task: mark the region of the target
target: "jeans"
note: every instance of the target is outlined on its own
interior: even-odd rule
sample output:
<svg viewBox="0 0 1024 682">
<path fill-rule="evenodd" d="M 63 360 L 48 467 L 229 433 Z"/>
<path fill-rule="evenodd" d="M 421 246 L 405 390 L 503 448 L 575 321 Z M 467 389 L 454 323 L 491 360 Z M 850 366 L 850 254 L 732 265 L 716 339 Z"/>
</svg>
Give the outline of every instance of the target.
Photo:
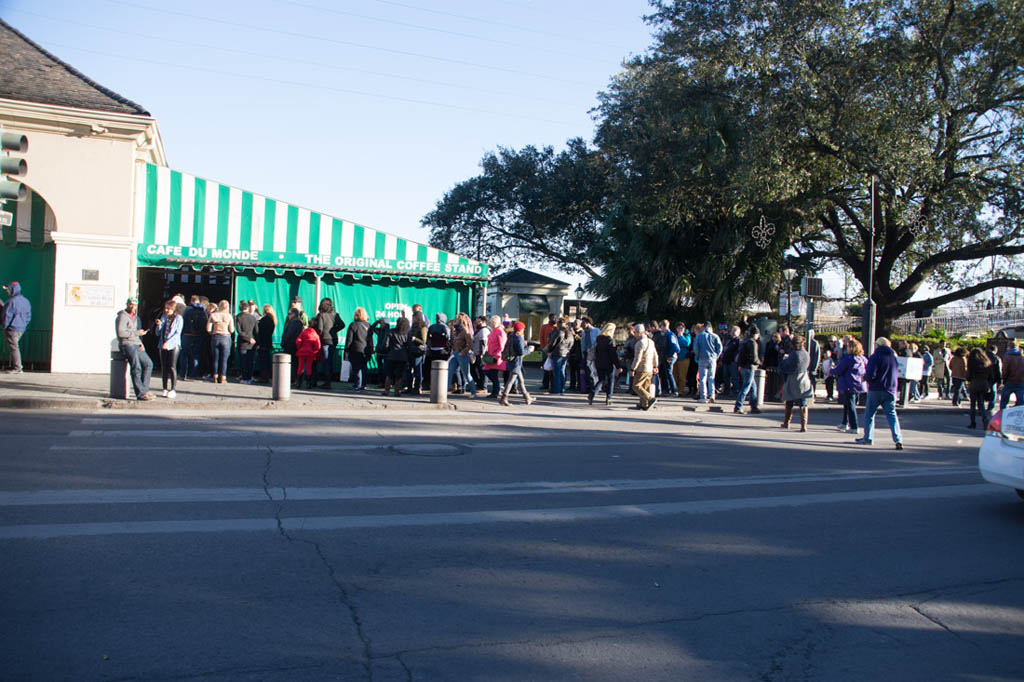
<svg viewBox="0 0 1024 682">
<path fill-rule="evenodd" d="M 843 417 L 842 424 L 848 426 L 855 432 L 858 428 L 856 404 L 858 394 L 851 392 L 839 392 L 839 400 L 843 407 Z"/>
<path fill-rule="evenodd" d="M 918 386 L 918 382 L 915 380 L 908 380 L 909 387 L 908 392 L 908 400 L 915 399 L 919 399 Z"/>
<path fill-rule="evenodd" d="M 229 358 L 231 351 L 231 336 L 227 334 L 215 334 L 211 336 L 211 348 L 213 355 L 213 368 L 215 377 L 225 377 Z"/>
<path fill-rule="evenodd" d="M 453 359 L 457 364 L 463 382 L 458 385 L 464 390 L 468 390 L 471 395 L 476 395 L 477 391 L 477 385 L 470 368 L 470 359 L 468 354 L 454 354 Z"/>
<path fill-rule="evenodd" d="M 734 363 L 723 363 L 722 373 L 724 389 L 726 393 L 732 393 L 738 391 L 741 379 L 738 374 L 738 366 Z"/>
<path fill-rule="evenodd" d="M 738 410 L 742 409 L 742 405 L 749 392 L 749 403 L 752 408 L 756 408 L 758 401 L 757 387 L 754 381 L 755 368 L 744 368 L 739 368 L 740 382 L 740 386 L 737 393 L 737 397 L 734 408 Z"/>
<path fill-rule="evenodd" d="M 149 392 L 149 385 L 153 369 L 152 361 L 142 346 L 121 344 L 120 349 L 121 353 L 125 356 L 130 366 L 133 385 L 136 397 L 140 398 Z"/>
<path fill-rule="evenodd" d="M 179 362 L 178 373 L 182 379 L 198 376 L 198 369 L 200 354 L 202 337 L 194 335 L 182 335 L 182 340 L 181 353 L 179 357 Z"/>
<path fill-rule="evenodd" d="M 247 349 L 240 347 L 238 348 L 239 356 L 239 361 L 241 369 L 241 378 L 245 381 L 251 381 L 253 377 L 256 354 L 255 349 L 251 347 Z"/>
<path fill-rule="evenodd" d="M 511 372 L 508 380 L 500 394 L 502 398 L 506 399 L 514 387 L 518 384 L 521 393 L 525 402 L 530 402 L 530 396 L 526 388 L 525 379 L 522 373 L 522 365 L 520 364 L 519 368 Z"/>
<path fill-rule="evenodd" d="M 970 413 L 969 411 L 970 424 L 972 427 L 976 425 L 976 413 L 980 413 L 981 418 L 984 426 L 987 427 L 990 417 L 990 413 L 986 406 L 986 401 L 987 397 L 985 393 L 968 392 L 970 403 Z"/>
<path fill-rule="evenodd" d="M 321 347 L 319 358 L 319 374 L 322 382 L 329 385 L 332 381 L 335 362 L 335 358 L 337 353 L 337 346 L 333 344 L 328 344 Z M 353 363 L 353 374 L 355 368 Z"/>
<path fill-rule="evenodd" d="M 358 390 L 366 389 L 366 374 L 367 358 L 365 352 L 357 352 L 353 351 L 348 354 L 351 366 L 350 377 L 353 389 Z M 333 351 L 330 360 L 331 366 L 333 366 Z M 328 373 L 326 381 L 330 382 L 330 374 Z"/>
<path fill-rule="evenodd" d="M 594 386 L 590 392 L 591 396 L 596 395 L 603 386 L 606 396 L 606 400 L 610 400 L 614 392 L 616 381 L 615 373 L 616 369 L 613 367 L 603 370 L 598 370 L 597 374 L 598 378 Z"/>
<path fill-rule="evenodd" d="M 566 381 L 566 368 L 567 358 L 563 357 L 552 357 L 554 367 L 553 370 L 553 379 L 552 394 L 564 394 Z"/>
<path fill-rule="evenodd" d="M 659 364 L 659 379 L 661 392 L 667 394 L 673 394 L 677 393 L 677 385 L 675 379 L 673 370 L 677 360 L 675 356 L 670 356 Z"/>
<path fill-rule="evenodd" d="M 423 385 L 423 366 L 424 356 L 420 355 L 415 357 L 410 356 L 408 363 L 408 390 L 417 392 L 422 391 Z"/>
<path fill-rule="evenodd" d="M 900 443 L 902 439 L 899 420 L 895 410 L 895 395 L 886 391 L 868 391 L 867 396 L 867 403 L 865 409 L 865 421 L 864 440 L 869 443 L 873 443 L 875 413 L 880 408 L 888 421 L 894 443 Z"/>
<path fill-rule="evenodd" d="M 950 392 L 950 375 L 948 369 L 941 377 L 937 377 L 937 391 L 938 389 L 940 399 L 948 399 Z"/>
<path fill-rule="evenodd" d="M 160 354 L 162 377 L 162 386 L 164 390 L 176 390 L 177 370 L 177 360 L 180 348 L 166 349 L 160 348 Z"/>
<path fill-rule="evenodd" d="M 987 398 L 987 411 L 990 415 L 995 407 L 995 403 L 996 397 L 1000 392 L 998 388 L 998 383 L 989 383 L 989 392 Z"/>
<path fill-rule="evenodd" d="M 1000 402 L 1000 410 L 1006 409 L 1011 395 L 1015 396 L 1015 406 L 1019 406 L 1024 405 L 1024 384 L 1018 383 L 1007 383 L 1003 385 Z"/>
<path fill-rule="evenodd" d="M 486 378 L 491 380 L 492 388 L 488 396 L 495 399 L 499 396 L 501 385 L 500 375 L 500 370 L 496 369 L 488 369 L 484 370 Z M 482 387 L 486 388 L 486 384 Z"/>
<path fill-rule="evenodd" d="M 954 377 L 952 380 L 951 396 L 953 405 L 959 405 L 963 397 L 966 397 L 965 380 L 963 379 Z"/>
<path fill-rule="evenodd" d="M 698 391 L 700 399 L 714 400 L 715 396 L 715 384 L 714 380 L 715 372 L 715 366 L 714 362 L 702 361 L 698 363 Z"/>
<path fill-rule="evenodd" d="M 13 370 L 17 372 L 23 370 L 22 359 L 19 344 L 23 332 L 16 331 L 9 329 L 5 329 L 5 337 L 8 347 Z"/>
</svg>

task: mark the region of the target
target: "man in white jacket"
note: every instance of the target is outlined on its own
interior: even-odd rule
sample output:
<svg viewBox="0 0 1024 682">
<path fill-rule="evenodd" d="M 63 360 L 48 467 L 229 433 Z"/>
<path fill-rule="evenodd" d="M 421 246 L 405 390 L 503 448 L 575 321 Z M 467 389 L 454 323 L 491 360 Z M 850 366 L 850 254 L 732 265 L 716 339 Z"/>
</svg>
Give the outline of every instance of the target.
<svg viewBox="0 0 1024 682">
<path fill-rule="evenodd" d="M 653 406 L 656 400 L 652 384 L 653 375 L 658 372 L 658 355 L 653 342 L 647 335 L 643 324 L 636 324 L 633 328 L 633 334 L 637 339 L 634 348 L 634 359 L 631 367 L 632 371 L 632 387 L 640 399 L 636 409 L 648 410 Z"/>
</svg>

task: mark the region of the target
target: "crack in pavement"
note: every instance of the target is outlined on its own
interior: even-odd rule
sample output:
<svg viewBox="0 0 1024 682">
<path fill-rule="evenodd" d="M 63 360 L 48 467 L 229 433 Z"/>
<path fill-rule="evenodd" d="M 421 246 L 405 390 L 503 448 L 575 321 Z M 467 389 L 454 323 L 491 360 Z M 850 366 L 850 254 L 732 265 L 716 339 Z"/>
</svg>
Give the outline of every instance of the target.
<svg viewBox="0 0 1024 682">
<path fill-rule="evenodd" d="M 953 630 L 937 618 L 925 613 L 918 605 L 910 604 L 907 606 L 922 617 L 938 626 L 959 640 L 972 646 L 980 650 L 982 648 L 977 643 L 964 637 L 959 633 Z"/>
<path fill-rule="evenodd" d="M 824 605 L 841 605 L 849 602 L 841 599 L 819 599 L 769 607 L 735 609 L 726 611 L 711 612 L 690 616 L 660 619 L 615 626 L 610 631 L 581 637 L 529 638 L 506 640 L 494 640 L 471 643 L 432 646 L 399 650 L 394 652 L 377 654 L 376 659 L 397 659 L 404 665 L 402 658 L 412 655 L 511 646 L 532 646 L 542 648 L 556 647 L 568 644 L 580 644 L 618 637 L 627 632 L 658 626 L 694 623 L 707 619 L 750 614 L 770 614 Z M 967 583 L 961 583 L 912 592 L 877 596 L 878 599 L 885 598 L 893 599 L 913 596 L 933 594 L 932 599 L 937 598 L 944 593 L 972 587 L 989 586 L 1022 581 L 1024 577 L 1013 577 Z M 830 637 L 834 635 L 834 627 L 823 623 Z M 963 638 L 940 623 L 936 623 L 957 637 Z M 964 639 L 968 643 L 977 646 L 974 642 Z M 923 617 L 933 620 L 923 613 Z"/>
<path fill-rule="evenodd" d="M 349 590 L 338 577 L 335 569 L 326 556 L 320 543 L 301 538 L 295 538 L 285 529 L 281 516 L 287 497 L 286 489 L 282 487 L 283 495 L 275 512 L 275 519 L 279 534 L 289 542 L 305 544 L 311 546 L 327 571 L 330 580 L 338 594 L 340 601 L 347 611 L 363 650 L 363 655 L 360 663 L 365 670 L 368 682 L 373 682 L 374 676 L 373 662 L 383 657 L 373 655 L 372 641 L 366 632 L 358 608 L 353 601 Z M 273 448 L 265 444 L 266 456 L 263 475 L 264 491 L 270 501 L 275 501 L 270 489 L 269 477 L 273 459 Z"/>
</svg>

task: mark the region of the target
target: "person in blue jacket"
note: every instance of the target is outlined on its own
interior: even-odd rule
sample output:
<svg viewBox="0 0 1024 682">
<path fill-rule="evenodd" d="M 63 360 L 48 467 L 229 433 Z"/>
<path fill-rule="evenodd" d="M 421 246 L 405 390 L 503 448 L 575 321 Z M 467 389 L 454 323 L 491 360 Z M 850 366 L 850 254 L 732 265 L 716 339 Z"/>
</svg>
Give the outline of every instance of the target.
<svg viewBox="0 0 1024 682">
<path fill-rule="evenodd" d="M 714 328 L 709 320 L 705 325 L 703 331 L 697 335 L 693 342 L 693 358 L 698 364 L 698 387 L 699 403 L 715 402 L 715 384 L 714 380 L 717 360 L 722 353 L 723 347 L 720 339 L 714 332 Z"/>
<path fill-rule="evenodd" d="M 884 337 L 876 339 L 876 349 L 868 361 L 865 376 L 868 387 L 864 420 L 864 436 L 854 441 L 861 444 L 873 445 L 874 417 L 877 410 L 881 408 L 887 419 L 891 430 L 894 443 L 897 450 L 903 450 L 901 431 L 898 417 L 895 408 L 899 371 L 895 352 L 892 350 L 890 341 Z"/>
<path fill-rule="evenodd" d="M 27 298 L 22 295 L 20 284 L 15 280 L 4 287 L 9 297 L 3 307 L 3 323 L 5 338 L 9 351 L 12 366 L 8 373 L 18 374 L 23 372 L 23 367 L 19 343 L 31 320 L 31 305 Z"/>
</svg>

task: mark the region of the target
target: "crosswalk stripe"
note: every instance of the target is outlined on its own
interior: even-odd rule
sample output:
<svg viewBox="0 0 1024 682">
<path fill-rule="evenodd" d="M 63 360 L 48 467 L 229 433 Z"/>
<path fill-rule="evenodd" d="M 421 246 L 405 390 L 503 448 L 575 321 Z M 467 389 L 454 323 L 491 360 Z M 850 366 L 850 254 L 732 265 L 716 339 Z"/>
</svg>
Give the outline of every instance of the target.
<svg viewBox="0 0 1024 682">
<path fill-rule="evenodd" d="M 946 476 L 976 473 L 976 467 L 936 467 L 864 472 L 840 472 L 825 474 L 793 474 L 705 478 L 656 479 L 624 479 L 569 481 L 539 481 L 483 484 L 459 484 L 301 488 L 273 487 L 269 490 L 272 499 L 296 501 L 436 498 L 586 493 L 609 493 L 634 491 L 732 487 L 736 486 L 893 479 L 897 478 Z M 262 488 L 169 488 L 165 489 L 94 489 L 0 492 L 0 507 L 64 505 L 172 503 L 250 502 L 267 501 L 267 492 Z"/>
<path fill-rule="evenodd" d="M 287 532 L 488 524 L 503 523 L 566 523 L 621 520 L 685 514 L 705 514 L 778 508 L 792 508 L 823 504 L 954 498 L 1001 494 L 999 487 L 987 484 L 859 491 L 747 498 L 717 499 L 681 502 L 519 510 L 494 510 L 415 514 L 296 517 L 280 519 L 280 527 Z M 0 528 L 0 540 L 23 539 L 46 539 L 89 536 L 242 532 L 277 532 L 279 525 L 275 518 L 103 522 L 98 523 L 13 525 Z"/>
</svg>

